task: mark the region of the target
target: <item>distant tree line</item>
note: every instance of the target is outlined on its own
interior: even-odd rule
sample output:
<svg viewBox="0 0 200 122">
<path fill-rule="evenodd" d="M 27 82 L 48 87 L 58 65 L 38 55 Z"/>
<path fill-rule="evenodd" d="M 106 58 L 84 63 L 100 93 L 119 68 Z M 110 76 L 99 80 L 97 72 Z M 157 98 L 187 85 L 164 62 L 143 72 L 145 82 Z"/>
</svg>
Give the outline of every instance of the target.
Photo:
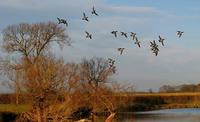
<svg viewBox="0 0 200 122">
<path fill-rule="evenodd" d="M 171 85 L 164 85 L 159 88 L 159 92 L 169 93 L 176 92 L 200 92 L 200 84 L 184 84 L 175 86 Z"/>
</svg>

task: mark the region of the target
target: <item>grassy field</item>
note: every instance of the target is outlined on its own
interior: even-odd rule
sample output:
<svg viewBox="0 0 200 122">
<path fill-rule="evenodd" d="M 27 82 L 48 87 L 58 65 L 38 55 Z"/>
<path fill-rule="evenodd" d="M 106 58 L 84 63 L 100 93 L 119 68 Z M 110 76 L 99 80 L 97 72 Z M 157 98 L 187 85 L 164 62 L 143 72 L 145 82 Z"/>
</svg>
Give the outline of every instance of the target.
<svg viewBox="0 0 200 122">
<path fill-rule="evenodd" d="M 0 114 L 2 112 L 6 112 L 19 113 L 27 111 L 31 109 L 31 106 L 29 105 L 25 105 L 27 104 L 22 105 L 8 104 L 0 104 Z"/>
</svg>

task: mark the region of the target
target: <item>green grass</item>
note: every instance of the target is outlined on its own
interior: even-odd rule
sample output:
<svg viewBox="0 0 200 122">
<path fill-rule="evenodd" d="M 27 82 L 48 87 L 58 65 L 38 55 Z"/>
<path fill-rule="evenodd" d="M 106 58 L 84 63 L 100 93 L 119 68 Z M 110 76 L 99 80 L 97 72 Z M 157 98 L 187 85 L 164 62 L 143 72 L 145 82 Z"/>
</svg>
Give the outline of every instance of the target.
<svg viewBox="0 0 200 122">
<path fill-rule="evenodd" d="M 10 104 L 0 104 L 0 112 L 7 112 L 18 113 L 25 112 L 31 109 L 31 105 L 24 104 L 20 105 Z"/>
</svg>

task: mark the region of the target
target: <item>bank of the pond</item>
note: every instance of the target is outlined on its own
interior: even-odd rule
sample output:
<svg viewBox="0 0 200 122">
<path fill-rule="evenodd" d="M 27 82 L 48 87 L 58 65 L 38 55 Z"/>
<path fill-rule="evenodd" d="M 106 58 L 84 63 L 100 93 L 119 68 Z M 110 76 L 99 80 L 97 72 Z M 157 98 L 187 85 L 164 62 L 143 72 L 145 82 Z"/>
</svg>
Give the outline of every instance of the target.
<svg viewBox="0 0 200 122">
<path fill-rule="evenodd" d="M 118 106 L 118 111 L 125 112 L 145 111 L 153 110 L 168 109 L 187 108 L 200 108 L 200 93 L 144 93 L 142 94 L 128 94 L 117 96 L 115 97 L 120 97 L 121 100 L 129 99 L 124 106 Z"/>
</svg>

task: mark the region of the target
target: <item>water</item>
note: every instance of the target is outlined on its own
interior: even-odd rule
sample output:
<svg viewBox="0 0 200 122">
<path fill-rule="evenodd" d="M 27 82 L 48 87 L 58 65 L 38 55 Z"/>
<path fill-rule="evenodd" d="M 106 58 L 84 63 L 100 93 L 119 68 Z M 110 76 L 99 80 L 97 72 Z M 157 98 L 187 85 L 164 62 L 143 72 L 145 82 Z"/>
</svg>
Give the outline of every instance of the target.
<svg viewBox="0 0 200 122">
<path fill-rule="evenodd" d="M 167 110 L 150 111 L 146 112 L 128 113 L 123 113 L 117 114 L 116 118 L 115 118 L 114 122 L 200 122 L 200 109 L 165 109 Z M 105 118 L 106 117 L 102 117 L 97 119 L 99 120 L 94 122 L 104 122 Z M 0 118 L 0 122 L 1 122 L 1 116 Z"/>
<path fill-rule="evenodd" d="M 146 112 L 130 113 L 125 113 L 117 115 L 117 117 L 114 122 L 200 122 L 200 109 L 165 109 L 167 110 L 150 111 Z M 103 120 L 102 119 L 97 122 L 103 122 Z"/>
</svg>

